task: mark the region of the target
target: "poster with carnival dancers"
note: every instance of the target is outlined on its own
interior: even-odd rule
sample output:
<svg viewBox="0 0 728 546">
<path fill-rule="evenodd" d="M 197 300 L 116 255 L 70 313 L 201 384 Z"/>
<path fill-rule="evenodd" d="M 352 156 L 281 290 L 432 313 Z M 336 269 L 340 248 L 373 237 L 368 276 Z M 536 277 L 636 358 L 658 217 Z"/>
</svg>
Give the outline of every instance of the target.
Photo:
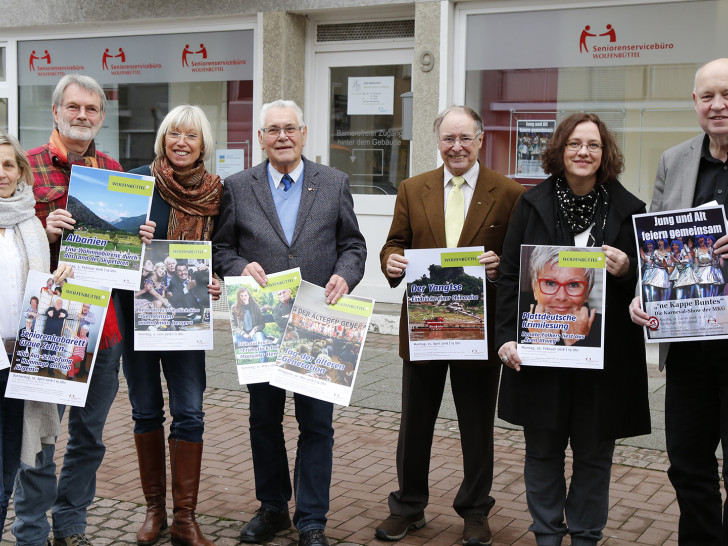
<svg viewBox="0 0 728 546">
<path fill-rule="evenodd" d="M 79 406 L 84 406 L 94 368 L 94 364 L 111 295 L 111 290 L 71 279 L 57 286 L 48 273 L 29 271 L 24 295 L 23 304 L 6 392 L 6 397 Z"/>
<path fill-rule="evenodd" d="M 303 280 L 300 285 L 277 357 L 277 365 L 270 380 L 271 385 L 325 401 L 342 405 L 349 405 L 366 336 L 374 307 L 374 300 L 351 295 L 344 295 L 333 305 L 326 304 L 325 289 Z"/>
<path fill-rule="evenodd" d="M 295 327 L 287 330 L 290 317 L 301 281 L 300 268 L 295 268 L 267 275 L 267 285 L 263 287 L 251 276 L 225 276 L 224 281 L 228 304 L 238 380 L 240 384 L 268 382 L 276 365 L 278 352 L 285 335 L 287 339 L 298 340 L 298 334 Z"/>
<path fill-rule="evenodd" d="M 648 343 L 698 340 L 706 338 L 728 338 L 728 293 L 726 289 L 725 270 L 728 265 L 721 256 L 713 252 L 715 242 L 727 233 L 724 206 L 704 206 L 696 208 L 642 214 L 633 216 L 637 248 L 639 252 L 639 279 L 642 308 L 650 317 L 650 326 L 645 328 L 645 338 Z"/>
</svg>

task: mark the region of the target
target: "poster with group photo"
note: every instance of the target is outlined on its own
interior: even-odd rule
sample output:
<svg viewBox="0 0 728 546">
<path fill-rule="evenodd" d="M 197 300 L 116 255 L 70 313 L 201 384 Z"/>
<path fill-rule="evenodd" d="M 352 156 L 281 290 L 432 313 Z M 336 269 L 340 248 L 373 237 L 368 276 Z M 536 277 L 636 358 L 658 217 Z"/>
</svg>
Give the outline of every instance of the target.
<svg viewBox="0 0 728 546">
<path fill-rule="evenodd" d="M 211 314 L 211 299 L 206 286 L 212 282 L 211 245 L 210 241 L 193 241 L 154 240 L 144 248 L 142 276 L 140 283 L 134 293 L 134 350 L 213 350 L 213 326 Z"/>
<path fill-rule="evenodd" d="M 541 163 L 541 154 L 554 133 L 556 124 L 555 120 L 517 120 L 516 165 L 516 171 L 515 176 L 519 178 L 529 178 L 544 179 L 548 176 L 544 172 Z"/>
<path fill-rule="evenodd" d="M 268 382 L 276 365 L 277 356 L 296 297 L 301 280 L 300 269 L 297 268 L 267 275 L 268 283 L 262 288 L 252 276 L 224 277 L 229 310 L 238 378 L 240 384 Z M 289 335 L 294 335 L 296 329 L 293 328 Z"/>
<path fill-rule="evenodd" d="M 76 279 L 114 288 L 133 290 L 140 283 L 142 243 L 138 229 L 148 218 L 154 184 L 154 177 L 73 165 L 69 184 L 67 208 L 75 221 L 73 230 L 63 229 L 59 261 L 72 264 Z"/>
<path fill-rule="evenodd" d="M 57 286 L 48 273 L 29 271 L 23 301 L 23 305 L 6 393 L 7 397 L 80 406 L 84 406 L 111 294 L 110 289 L 101 288 L 71 279 Z"/>
<path fill-rule="evenodd" d="M 487 359 L 487 335 L 485 305 L 486 275 L 484 266 L 477 259 L 484 251 L 483 247 L 461 247 L 454 249 L 406 249 L 405 256 L 408 260 L 405 279 L 407 284 L 407 307 L 410 357 L 411 361 L 434 360 L 478 360 Z"/>
<path fill-rule="evenodd" d="M 644 328 L 647 343 L 699 340 L 708 337 L 712 339 L 728 338 L 728 313 L 725 288 L 726 264 L 721 256 L 714 254 L 713 247 L 718 239 L 726 234 L 726 221 L 724 209 L 721 205 L 644 214 L 633 216 L 637 247 L 639 251 L 639 273 L 642 308 L 650 316 L 650 326 Z"/>
<path fill-rule="evenodd" d="M 521 257 L 517 351 L 523 365 L 574 368 L 603 369 L 604 363 L 603 352 L 606 264 L 605 256 L 601 248 L 521 245 Z"/>
<path fill-rule="evenodd" d="M 325 289 L 302 280 L 279 351 L 276 366 L 269 384 L 317 399 L 343 405 L 349 405 L 366 336 L 374 306 L 374 300 L 350 295 L 343 296 L 333 305 L 326 304 Z"/>
</svg>

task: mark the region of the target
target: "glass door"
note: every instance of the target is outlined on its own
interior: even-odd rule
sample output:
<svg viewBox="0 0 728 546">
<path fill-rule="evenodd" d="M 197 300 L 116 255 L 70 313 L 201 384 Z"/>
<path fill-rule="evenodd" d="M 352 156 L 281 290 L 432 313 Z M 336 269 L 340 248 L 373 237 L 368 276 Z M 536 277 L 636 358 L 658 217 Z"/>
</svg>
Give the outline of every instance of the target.
<svg viewBox="0 0 728 546">
<path fill-rule="evenodd" d="M 401 181 L 410 176 L 410 141 L 402 139 L 402 94 L 411 91 L 413 50 L 410 46 L 397 49 L 372 49 L 357 51 L 317 52 L 315 58 L 315 83 L 310 92 L 313 100 L 307 104 L 306 118 L 309 128 L 309 139 L 305 153 L 311 158 L 340 170 L 348 174 L 358 220 L 369 250 L 364 278 L 356 289 L 356 294 L 374 298 L 379 302 L 401 302 L 402 293 L 389 287 L 379 268 L 378 252 L 384 243 L 390 226 L 397 190 Z"/>
</svg>

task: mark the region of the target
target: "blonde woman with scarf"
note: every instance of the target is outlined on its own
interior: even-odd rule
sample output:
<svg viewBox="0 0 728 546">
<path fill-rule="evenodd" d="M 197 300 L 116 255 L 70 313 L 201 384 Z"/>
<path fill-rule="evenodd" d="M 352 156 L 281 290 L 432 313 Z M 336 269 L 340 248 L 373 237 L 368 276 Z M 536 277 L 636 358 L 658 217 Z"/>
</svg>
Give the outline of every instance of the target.
<svg viewBox="0 0 728 546">
<path fill-rule="evenodd" d="M 204 351 L 135 351 L 133 347 L 133 300 L 131 291 L 124 302 L 124 333 L 123 370 L 128 383 L 142 488 L 147 504 L 146 519 L 137 534 L 137 544 L 142 545 L 154 544 L 167 529 L 165 441 L 163 424 L 165 419 L 160 367 L 167 382 L 172 420 L 168 442 L 170 451 L 173 521 L 170 529 L 172 544 L 179 546 L 208 546 L 213 544 L 203 536 L 195 519 L 202 454 L 203 418 L 202 399 L 206 384 Z M 155 239 L 202 241 L 210 240 L 222 192 L 222 183 L 219 177 L 206 171 L 204 161 L 210 158 L 215 143 L 212 128 L 203 111 L 198 106 L 182 105 L 170 111 L 159 127 L 155 143 L 155 158 L 151 165 L 138 168 L 130 172 L 155 176 L 155 190 L 149 219 L 156 221 Z M 215 300 L 220 296 L 220 286 L 216 279 L 207 288 Z"/>
<path fill-rule="evenodd" d="M 0 334 L 4 342 L 4 349 L 11 359 L 22 311 L 22 305 L 28 270 L 47 272 L 51 269 L 48 240 L 42 224 L 36 217 L 30 165 L 19 143 L 14 137 L 0 132 L 0 260 L 3 264 L 4 277 L 0 287 L 0 306 L 4 311 L 0 316 Z M 55 441 L 55 436 L 60 433 L 60 423 L 56 405 L 8 398 L 4 395 L 9 373 L 9 368 L 0 371 L 0 455 L 2 475 L 0 482 L 0 535 L 4 525 L 9 501 L 22 452 L 24 456 L 24 461 L 32 465 L 42 440 Z M 58 284 L 73 274 L 69 265 L 61 265 L 54 275 L 54 281 Z"/>
</svg>

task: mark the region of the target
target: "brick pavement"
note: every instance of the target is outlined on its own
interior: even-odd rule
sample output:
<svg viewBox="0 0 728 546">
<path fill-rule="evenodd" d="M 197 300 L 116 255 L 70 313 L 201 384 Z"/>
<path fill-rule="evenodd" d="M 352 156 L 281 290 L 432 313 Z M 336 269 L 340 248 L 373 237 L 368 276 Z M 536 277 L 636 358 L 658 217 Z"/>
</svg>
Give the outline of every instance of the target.
<svg viewBox="0 0 728 546">
<path fill-rule="evenodd" d="M 333 543 L 387 545 L 373 538 L 374 525 L 388 514 L 386 498 L 396 482 L 394 463 L 399 413 L 392 411 L 336 406 L 335 411 L 336 432 L 330 514 L 327 535 Z M 248 396 L 245 388 L 208 388 L 205 399 L 206 420 L 205 447 L 197 517 L 205 534 L 219 546 L 236 545 L 239 531 L 258 506 L 255 499 L 252 466 L 247 428 Z M 602 544 L 611 546 L 631 544 L 658 545 L 676 545 L 678 511 L 673 490 L 666 476 L 667 461 L 664 452 L 636 447 L 617 446 L 610 493 L 610 517 Z M 107 455 L 98 474 L 97 498 L 88 515 L 88 534 L 94 545 L 117 544 L 135 544 L 135 532 L 144 516 L 126 387 L 123 383 L 109 417 L 105 433 Z M 450 506 L 462 477 L 459 438 L 456 421 L 441 418 L 437 423 L 430 472 L 431 494 L 427 526 L 407 536 L 399 544 L 443 546 L 461 543 L 461 520 Z M 493 492 L 496 503 L 490 517 L 494 545 L 535 545 L 534 537 L 527 531 L 530 519 L 526 505 L 522 469 L 524 454 L 523 436 L 519 431 L 495 428 L 495 474 Z M 297 430 L 290 399 L 284 422 L 292 469 Z M 366 347 L 395 351 L 396 337 L 370 334 Z M 285 546 L 296 543 L 297 533 L 292 530 L 276 536 L 270 543 Z M 3 544 L 12 544 L 7 523 Z M 66 436 L 60 438 L 57 453 L 63 453 Z M 170 544 L 168 535 L 159 544 Z M 13 520 L 12 505 L 7 522 Z"/>
</svg>

